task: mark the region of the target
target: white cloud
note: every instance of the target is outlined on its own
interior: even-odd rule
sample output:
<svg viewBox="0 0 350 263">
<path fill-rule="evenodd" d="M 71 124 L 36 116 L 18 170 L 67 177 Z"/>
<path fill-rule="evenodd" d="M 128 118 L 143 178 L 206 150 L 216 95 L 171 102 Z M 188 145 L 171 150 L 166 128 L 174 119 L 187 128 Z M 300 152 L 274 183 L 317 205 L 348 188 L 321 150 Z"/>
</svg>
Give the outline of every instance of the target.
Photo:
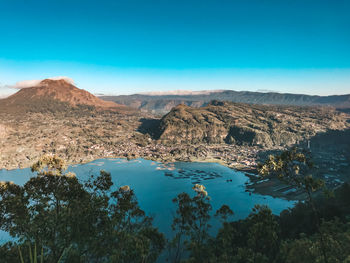
<svg viewBox="0 0 350 263">
<path fill-rule="evenodd" d="M 10 87 L 7 85 L 3 85 L 1 82 L 0 85 L 0 99 L 5 98 L 11 95 L 16 92 L 17 91 L 15 91 Z"/>
<path fill-rule="evenodd" d="M 26 80 L 18 82 L 14 85 L 9 87 L 16 89 L 20 89 L 32 87 L 37 85 L 43 80 Z M 49 78 L 47 79 L 56 80 L 61 80 L 61 79 L 66 81 L 67 82 L 71 84 L 74 84 L 74 80 L 71 78 L 64 76 L 60 76 L 56 77 Z"/>
<path fill-rule="evenodd" d="M 276 90 L 264 89 L 257 89 L 256 92 L 265 93 L 280 93 L 280 92 Z"/>
</svg>

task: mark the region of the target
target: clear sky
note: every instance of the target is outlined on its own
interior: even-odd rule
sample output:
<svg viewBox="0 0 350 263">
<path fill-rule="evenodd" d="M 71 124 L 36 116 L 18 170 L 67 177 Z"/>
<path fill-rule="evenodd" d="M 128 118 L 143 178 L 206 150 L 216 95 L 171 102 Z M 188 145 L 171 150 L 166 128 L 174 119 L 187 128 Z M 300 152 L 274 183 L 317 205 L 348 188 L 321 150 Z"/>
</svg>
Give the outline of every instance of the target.
<svg viewBox="0 0 350 263">
<path fill-rule="evenodd" d="M 214 89 L 259 90 L 327 95 L 350 93 L 350 0 L 240 0 L 197 0 L 94 0 L 0 0 L 0 87 L 0 95 L 9 91 L 5 86 L 14 84 L 18 81 L 59 76 L 67 76 L 73 78 L 78 86 L 94 93 L 125 94 L 148 91 L 185 89 L 192 90 Z"/>
</svg>

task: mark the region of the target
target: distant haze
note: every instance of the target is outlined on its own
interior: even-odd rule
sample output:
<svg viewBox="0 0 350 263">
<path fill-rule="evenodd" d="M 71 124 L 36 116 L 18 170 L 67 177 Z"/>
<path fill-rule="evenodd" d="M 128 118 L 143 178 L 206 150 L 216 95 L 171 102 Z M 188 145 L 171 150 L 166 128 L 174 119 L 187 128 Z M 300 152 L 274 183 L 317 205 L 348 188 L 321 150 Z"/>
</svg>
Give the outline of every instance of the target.
<svg viewBox="0 0 350 263">
<path fill-rule="evenodd" d="M 208 90 L 198 91 L 180 90 L 174 90 L 172 91 L 163 91 L 145 92 L 140 93 L 138 94 L 154 96 L 173 95 L 207 95 L 213 93 L 222 92 L 225 90 Z"/>
</svg>

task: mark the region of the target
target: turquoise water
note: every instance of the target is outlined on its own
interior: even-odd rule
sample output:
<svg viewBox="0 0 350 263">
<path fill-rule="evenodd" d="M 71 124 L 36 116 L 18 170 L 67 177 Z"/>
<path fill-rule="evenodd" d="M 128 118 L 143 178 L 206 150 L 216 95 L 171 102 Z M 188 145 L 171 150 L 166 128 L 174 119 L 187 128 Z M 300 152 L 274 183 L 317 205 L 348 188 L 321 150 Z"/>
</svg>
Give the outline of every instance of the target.
<svg viewBox="0 0 350 263">
<path fill-rule="evenodd" d="M 172 203 L 172 199 L 182 192 L 194 193 L 192 189 L 193 184 L 198 183 L 203 184 L 207 189 L 208 193 L 211 198 L 211 202 L 214 212 L 224 204 L 229 205 L 235 214 L 233 218 L 235 220 L 245 218 L 251 212 L 251 208 L 256 204 L 265 204 L 269 206 L 275 214 L 279 214 L 283 209 L 293 206 L 294 202 L 268 196 L 263 196 L 245 191 L 245 183 L 250 181 L 243 173 L 235 171 L 219 164 L 213 163 L 191 163 L 179 162 L 165 165 L 147 160 L 139 159 L 128 161 L 125 159 L 101 159 L 85 164 L 70 166 L 68 170 L 76 173 L 79 179 L 83 180 L 92 174 L 98 175 L 100 170 L 102 169 L 111 173 L 113 182 L 115 188 L 124 185 L 129 185 L 135 192 L 141 208 L 149 215 L 154 216 L 154 224 L 163 232 L 170 236 L 171 234 L 171 228 L 172 218 L 176 210 Z M 0 181 L 12 181 L 17 184 L 23 184 L 33 175 L 28 168 L 27 169 L 9 170 L 0 170 Z M 8 234 L 4 232 L 0 234 L 0 241 L 10 240 Z M 213 232 L 217 230 L 218 226 L 213 220 Z"/>
</svg>

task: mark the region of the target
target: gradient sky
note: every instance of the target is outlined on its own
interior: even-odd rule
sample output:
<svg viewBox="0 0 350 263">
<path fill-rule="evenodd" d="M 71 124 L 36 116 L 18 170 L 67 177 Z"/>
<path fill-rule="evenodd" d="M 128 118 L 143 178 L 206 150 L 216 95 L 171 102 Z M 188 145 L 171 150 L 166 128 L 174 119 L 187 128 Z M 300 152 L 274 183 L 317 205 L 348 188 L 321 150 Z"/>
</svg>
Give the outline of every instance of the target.
<svg viewBox="0 0 350 263">
<path fill-rule="evenodd" d="M 77 86 L 94 93 L 125 94 L 148 91 L 185 89 L 194 90 L 212 89 L 259 90 L 326 95 L 350 93 L 350 1 L 344 0 L 254 0 L 211 0 L 173 0 L 94 0 L 0 0 L 0 95 L 12 90 L 5 85 L 12 85 L 19 81 L 59 76 L 73 77 Z"/>
</svg>

